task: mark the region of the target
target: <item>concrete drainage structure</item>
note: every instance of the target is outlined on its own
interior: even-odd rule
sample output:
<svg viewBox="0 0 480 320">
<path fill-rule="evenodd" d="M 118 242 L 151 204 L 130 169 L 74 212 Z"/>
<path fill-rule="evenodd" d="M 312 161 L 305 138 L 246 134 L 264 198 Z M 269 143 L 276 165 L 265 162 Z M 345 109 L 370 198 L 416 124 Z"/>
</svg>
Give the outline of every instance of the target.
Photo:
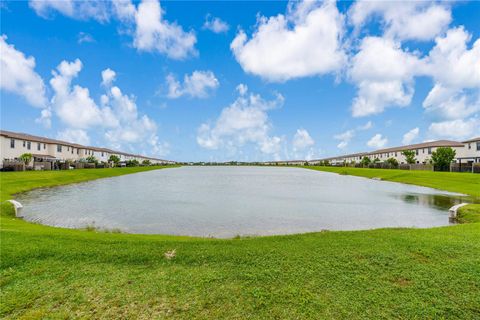
<svg viewBox="0 0 480 320">
<path fill-rule="evenodd" d="M 19 202 L 15 200 L 6 200 L 9 202 L 14 206 L 15 213 L 16 217 L 20 217 L 22 216 L 21 214 L 23 207 L 23 205 Z"/>
<path fill-rule="evenodd" d="M 466 205 L 468 205 L 468 203 L 462 203 L 457 205 L 456 205 L 450 208 L 449 211 L 449 219 L 452 220 L 456 220 L 457 216 L 457 213 L 458 209 Z"/>
</svg>

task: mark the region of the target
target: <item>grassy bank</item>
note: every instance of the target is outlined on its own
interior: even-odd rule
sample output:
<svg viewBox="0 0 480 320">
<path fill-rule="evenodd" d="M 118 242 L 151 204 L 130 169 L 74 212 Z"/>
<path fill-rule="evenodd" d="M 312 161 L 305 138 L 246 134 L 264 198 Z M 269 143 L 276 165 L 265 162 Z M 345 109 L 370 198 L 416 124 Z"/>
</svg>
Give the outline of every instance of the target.
<svg viewBox="0 0 480 320">
<path fill-rule="evenodd" d="M 480 222 L 433 229 L 387 229 L 351 232 L 326 232 L 289 236 L 226 240 L 188 238 L 184 237 L 113 234 L 62 229 L 32 224 L 10 217 L 9 213 L 2 209 L 0 241 L 0 317 L 8 319 L 61 318 L 160 318 L 165 317 L 190 319 L 197 318 L 259 319 L 318 318 L 451 318 L 474 319 L 480 316 Z M 138 168 L 71 171 L 49 177 L 47 173 L 0 173 L 1 201 L 20 191 L 36 187 L 73 182 L 134 172 Z M 176 248 L 176 257 L 168 261 L 163 253 Z M 463 193 L 475 194 L 478 190 L 459 185 Z"/>
<path fill-rule="evenodd" d="M 454 192 L 470 195 L 476 197 L 480 197 L 480 175 L 471 173 L 438 172 L 428 171 L 420 171 L 362 168 L 322 166 L 311 166 L 304 168 L 341 174 L 359 176 L 369 178 L 381 178 L 382 180 L 405 183 L 434 188 Z"/>
<path fill-rule="evenodd" d="M 478 201 L 480 197 L 480 175 L 471 173 L 460 173 L 444 172 L 422 171 L 394 170 L 382 169 L 342 167 L 319 166 L 309 166 L 308 169 L 328 172 L 346 175 L 358 176 L 368 178 L 380 178 L 387 181 L 397 182 L 422 186 L 444 190 L 452 192 L 460 193 L 474 197 Z M 460 208 L 458 222 L 463 223 L 476 222 L 480 222 L 480 204 L 473 204 Z"/>
</svg>

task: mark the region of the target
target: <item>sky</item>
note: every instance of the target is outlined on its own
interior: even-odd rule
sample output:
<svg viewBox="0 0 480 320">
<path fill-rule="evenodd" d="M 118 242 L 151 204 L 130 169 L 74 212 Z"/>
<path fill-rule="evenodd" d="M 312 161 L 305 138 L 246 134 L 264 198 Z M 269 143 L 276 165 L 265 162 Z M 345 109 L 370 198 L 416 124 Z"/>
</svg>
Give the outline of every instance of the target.
<svg viewBox="0 0 480 320">
<path fill-rule="evenodd" d="M 480 135 L 480 2 L 396 1 L 322 1 L 247 1 L 243 2 L 157 1 L 48 1 L 1 1 L 0 75 L 1 129 L 26 133 L 179 161 L 259 161 L 289 159 L 313 159 L 439 139 L 463 140 Z"/>
</svg>

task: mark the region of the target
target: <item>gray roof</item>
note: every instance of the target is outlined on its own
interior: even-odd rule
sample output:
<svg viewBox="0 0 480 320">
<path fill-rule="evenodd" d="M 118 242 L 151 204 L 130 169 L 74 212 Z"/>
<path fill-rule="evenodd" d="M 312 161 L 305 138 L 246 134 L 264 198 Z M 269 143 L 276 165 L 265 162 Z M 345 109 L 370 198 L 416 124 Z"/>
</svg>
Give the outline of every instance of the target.
<svg viewBox="0 0 480 320">
<path fill-rule="evenodd" d="M 169 161 L 166 160 L 150 157 L 139 155 L 122 152 L 100 147 L 86 146 L 78 144 L 60 140 L 43 137 L 22 133 L 13 132 L 5 130 L 0 130 L 0 135 L 5 137 L 36 142 L 53 144 L 57 144 L 61 145 L 75 147 L 73 148 L 86 149 L 96 151 L 122 155 L 127 156 L 136 157 L 140 157 L 151 160 L 164 161 Z"/>
<path fill-rule="evenodd" d="M 343 155 L 320 159 L 313 160 L 311 161 L 331 160 L 345 158 L 356 157 L 360 156 L 361 157 L 369 155 L 380 154 L 380 153 L 399 152 L 406 150 L 412 150 L 433 147 L 464 147 L 464 144 L 459 142 L 448 140 L 436 140 L 438 141 L 433 141 L 416 144 L 402 146 L 389 148 L 380 149 L 369 152 L 365 152 Z M 476 141 L 475 139 L 470 141 Z"/>
<path fill-rule="evenodd" d="M 467 143 L 472 142 L 480 141 L 480 137 L 475 137 L 477 138 L 468 139 L 470 140 L 463 141 L 463 143 Z"/>
<path fill-rule="evenodd" d="M 384 153 L 408 150 L 419 149 L 431 147 L 464 147 L 463 143 L 447 140 L 436 140 L 438 141 L 433 141 L 416 144 L 408 145 L 397 147 L 388 148 L 376 150 L 369 153 L 370 154 Z"/>
</svg>

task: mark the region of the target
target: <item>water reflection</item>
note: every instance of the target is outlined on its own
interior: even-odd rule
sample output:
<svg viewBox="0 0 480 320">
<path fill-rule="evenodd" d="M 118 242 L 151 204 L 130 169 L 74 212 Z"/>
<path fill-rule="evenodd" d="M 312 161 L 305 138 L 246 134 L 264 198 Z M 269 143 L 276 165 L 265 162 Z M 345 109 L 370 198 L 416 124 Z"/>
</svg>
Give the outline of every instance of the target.
<svg viewBox="0 0 480 320">
<path fill-rule="evenodd" d="M 399 196 L 397 194 L 396 197 L 401 199 L 405 202 L 440 209 L 447 210 L 453 206 L 461 203 L 465 202 L 464 197 L 460 197 L 450 196 L 439 194 L 407 194 Z"/>
</svg>

